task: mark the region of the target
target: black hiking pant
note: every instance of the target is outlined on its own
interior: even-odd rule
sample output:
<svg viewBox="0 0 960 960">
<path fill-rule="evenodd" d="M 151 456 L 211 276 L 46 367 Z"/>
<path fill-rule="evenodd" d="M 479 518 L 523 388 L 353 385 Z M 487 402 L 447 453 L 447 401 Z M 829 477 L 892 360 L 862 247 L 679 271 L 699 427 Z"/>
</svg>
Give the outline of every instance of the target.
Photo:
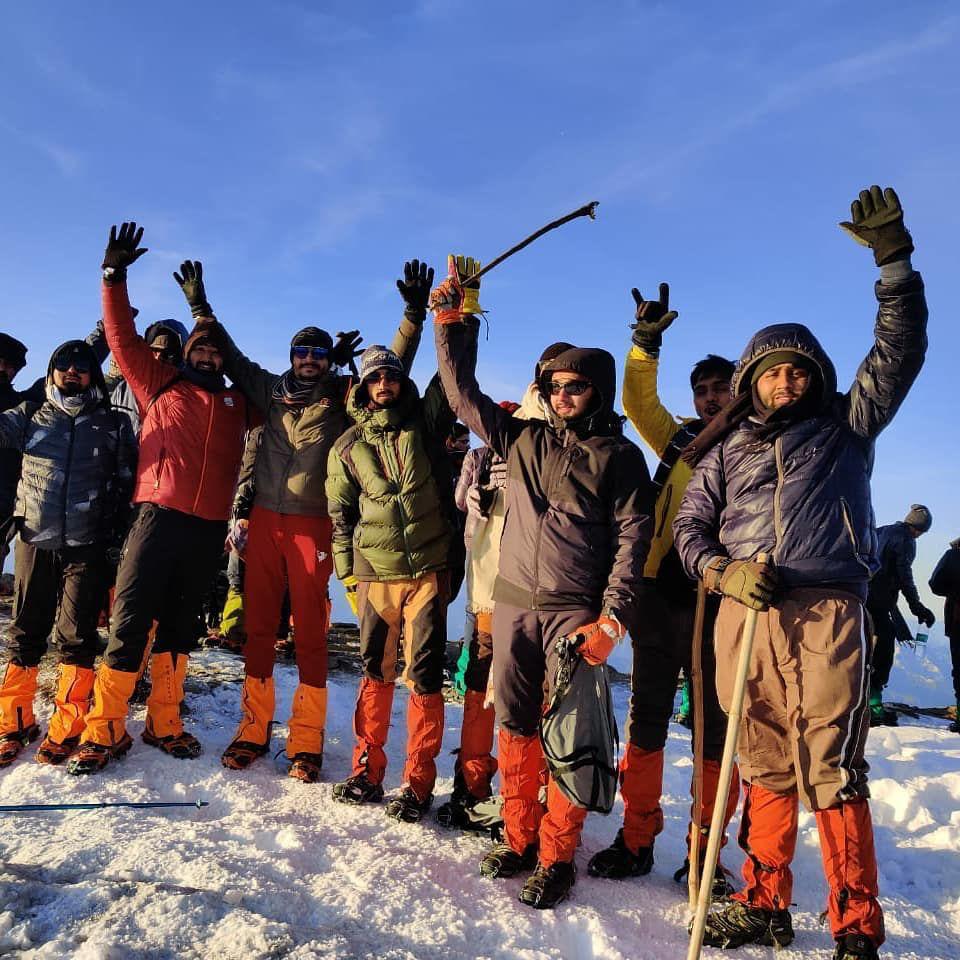
<svg viewBox="0 0 960 960">
<path fill-rule="evenodd" d="M 628 717 L 628 742 L 645 751 L 658 751 L 665 747 L 681 669 L 689 680 L 691 676 L 692 637 L 696 608 L 689 603 L 695 597 L 668 598 L 651 583 L 640 593 L 633 622 L 628 624 L 633 648 L 631 695 Z M 700 639 L 702 655 L 704 726 L 704 759 L 717 761 L 721 760 L 727 720 L 719 704 L 716 688 L 716 665 L 713 637 L 720 597 L 708 594 L 703 635 Z"/>
<path fill-rule="evenodd" d="M 912 640 L 913 636 L 897 606 L 871 605 L 868 600 L 867 608 L 873 627 L 875 642 L 872 658 L 870 687 L 881 689 L 887 686 L 894 662 L 897 640 L 902 642 Z"/>
<path fill-rule="evenodd" d="M 106 663 L 113 669 L 131 673 L 139 670 L 152 622 L 159 622 L 153 653 L 189 654 L 195 647 L 198 638 L 201 603 L 218 571 L 218 564 L 223 552 L 227 525 L 225 521 L 212 521 L 152 504 L 140 504 L 125 542 L 118 572 Z"/>
<path fill-rule="evenodd" d="M 949 636 L 952 665 L 952 676 L 956 704 L 960 704 L 960 634 Z"/>
<path fill-rule="evenodd" d="M 15 550 L 15 580 L 12 622 L 7 634 L 12 663 L 24 667 L 36 667 L 46 651 L 48 638 L 52 629 L 60 663 L 91 669 L 98 649 L 97 628 L 106 573 L 105 544 L 46 550 L 18 540 Z"/>
</svg>

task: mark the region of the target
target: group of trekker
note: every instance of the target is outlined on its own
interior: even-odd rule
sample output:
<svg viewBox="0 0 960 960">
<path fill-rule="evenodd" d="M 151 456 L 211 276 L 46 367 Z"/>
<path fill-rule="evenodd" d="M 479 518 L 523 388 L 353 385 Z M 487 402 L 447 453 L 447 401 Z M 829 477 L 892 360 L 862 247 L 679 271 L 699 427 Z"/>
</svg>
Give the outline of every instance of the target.
<svg viewBox="0 0 960 960">
<path fill-rule="evenodd" d="M 720 947 L 791 942 L 792 873 L 800 799 L 816 816 L 829 892 L 828 912 L 838 960 L 875 957 L 884 939 L 864 756 L 870 713 L 869 684 L 883 688 L 890 666 L 878 667 L 899 589 L 920 621 L 933 623 L 908 574 L 915 537 L 930 528 L 930 511 L 914 505 L 904 523 L 876 531 L 870 489 L 874 441 L 899 408 L 921 367 L 927 343 L 923 282 L 911 265 L 912 242 L 895 192 L 872 187 L 856 199 L 843 229 L 872 250 L 879 270 L 875 340 L 847 393 L 839 393 L 834 366 L 809 328 L 793 323 L 765 327 L 751 339 L 737 364 L 711 353 L 690 374 L 694 417 L 674 417 L 658 399 L 658 367 L 663 335 L 676 318 L 665 283 L 654 300 L 634 289 L 635 312 L 622 394 L 625 413 L 660 462 L 652 477 L 616 411 L 616 364 L 606 350 L 556 342 L 542 352 L 524 396 L 496 403 L 478 385 L 479 263 L 453 256 L 440 284 L 424 262 L 408 261 L 397 285 L 405 309 L 391 344 L 359 349 L 360 335 L 304 327 L 291 340 L 289 370 L 271 374 L 244 355 L 208 305 L 201 263 L 187 260 L 175 275 L 195 319 L 191 333 L 168 320 L 137 334 L 126 273 L 145 251 L 135 222 L 112 228 L 102 266 L 102 322 L 86 341 L 69 341 L 53 351 L 46 378 L 22 394 L 9 383 L 26 361 L 23 343 L 0 334 L 2 510 L 16 534 L 14 611 L 0 695 L 0 767 L 41 734 L 34 711 L 38 666 L 52 629 L 59 657 L 54 711 L 36 759 L 93 775 L 131 749 L 127 707 L 150 644 L 151 686 L 142 741 L 179 759 L 197 757 L 202 746 L 184 727 L 180 712 L 198 605 L 227 547 L 244 559 L 245 672 L 237 731 L 222 756 L 223 766 L 241 771 L 268 751 L 275 711 L 274 642 L 286 593 L 292 613 L 298 673 L 285 748 L 290 776 L 312 784 L 321 778 L 327 709 L 328 580 L 335 570 L 358 614 L 363 672 L 355 709 L 352 773 L 333 787 L 333 800 L 361 805 L 384 801 L 386 745 L 397 678 L 408 687 L 406 759 L 399 789 L 386 800 L 387 815 L 414 824 L 431 808 L 443 733 L 447 611 L 466 569 L 465 697 L 452 794 L 436 815 L 446 826 L 475 827 L 499 771 L 501 826 L 479 869 L 491 879 L 527 874 L 519 900 L 548 909 L 567 898 L 576 880 L 575 853 L 587 812 L 570 801 L 546 770 L 538 729 L 555 682 L 558 638 L 577 636 L 582 660 L 599 666 L 629 633 L 633 647 L 632 693 L 620 777 L 624 823 L 611 844 L 588 861 L 591 876 L 619 879 L 649 874 L 664 819 L 661 804 L 665 743 L 678 682 L 699 646 L 704 682 L 700 825 L 720 802 L 728 825 L 742 792 L 743 888 L 734 893 L 722 866 L 710 881 L 719 903 L 708 918 L 704 942 Z M 717 796 L 720 760 L 738 653 L 749 609 L 759 614 L 739 740 L 739 770 L 726 796 Z M 421 394 L 410 375 L 428 312 L 433 318 L 438 370 Z M 938 567 L 937 591 L 960 599 L 960 542 Z M 106 654 L 94 672 L 101 597 L 115 579 Z M 698 583 L 707 591 L 704 630 L 693 637 Z M 100 369 L 109 349 L 122 382 L 108 385 Z M 238 518 L 233 504 L 246 441 L 248 455 Z M 464 460 L 466 427 L 482 441 Z M 871 582 L 889 551 L 891 576 Z"/>
</svg>

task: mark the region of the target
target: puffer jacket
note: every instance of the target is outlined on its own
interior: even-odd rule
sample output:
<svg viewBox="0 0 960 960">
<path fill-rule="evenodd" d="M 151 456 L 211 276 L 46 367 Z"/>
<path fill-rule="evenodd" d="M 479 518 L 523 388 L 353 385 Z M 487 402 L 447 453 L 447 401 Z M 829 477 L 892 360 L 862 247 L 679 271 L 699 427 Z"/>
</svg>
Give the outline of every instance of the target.
<svg viewBox="0 0 960 960">
<path fill-rule="evenodd" d="M 143 338 L 136 333 L 125 281 L 102 285 L 103 312 L 108 343 L 140 409 L 144 411 L 141 428 L 139 461 L 132 502 L 151 503 L 211 521 L 225 521 L 229 518 L 246 432 L 256 418 L 249 411 L 245 397 L 238 389 L 209 390 L 189 379 L 185 372 L 158 361 Z"/>
<path fill-rule="evenodd" d="M 786 424 L 772 439 L 762 439 L 761 425 L 751 417 L 706 453 L 689 482 L 674 524 L 675 543 L 688 574 L 699 578 L 710 559 L 719 555 L 748 560 L 762 552 L 771 556 L 786 586 L 842 585 L 865 597 L 867 582 L 878 568 L 877 545 L 870 487 L 875 438 L 892 419 L 920 370 L 926 349 L 927 310 L 921 277 L 912 271 L 905 279 L 878 283 L 875 290 L 879 305 L 875 327 L 875 343 L 861 365 L 850 391 L 837 393 L 835 368 L 809 330 L 800 324 L 782 324 L 762 329 L 748 344 L 730 384 L 733 397 L 751 390 L 752 371 L 768 353 L 785 349 L 799 352 L 816 366 L 822 387 L 821 402 L 809 417 Z"/>
<path fill-rule="evenodd" d="M 877 529 L 879 569 L 870 582 L 869 591 L 869 603 L 874 608 L 892 608 L 897 605 L 899 594 L 902 592 L 912 613 L 918 616 L 926 611 L 920 598 L 913 576 L 912 567 L 917 551 L 916 540 L 904 522 L 899 521 Z"/>
<path fill-rule="evenodd" d="M 573 370 L 591 379 L 601 397 L 596 413 L 570 424 L 554 417 L 549 404 L 542 404 L 544 420 L 521 420 L 509 414 L 480 390 L 475 375 L 479 321 L 469 317 L 464 323 L 435 325 L 438 364 L 443 385 L 457 416 L 507 463 L 506 522 L 501 543 L 499 574 L 494 591 L 494 601 L 532 610 L 605 609 L 623 618 L 632 614 L 651 537 L 651 495 L 649 474 L 639 448 L 623 436 L 621 421 L 612 411 L 616 385 L 614 360 L 606 351 L 569 349 L 544 365 L 543 370 Z"/>
<path fill-rule="evenodd" d="M 960 539 L 952 541 L 949 548 L 940 559 L 929 580 L 929 587 L 934 594 L 945 598 L 944 615 L 944 632 L 951 639 L 960 637 Z"/>
<path fill-rule="evenodd" d="M 67 412 L 58 404 L 48 384 L 47 399 L 41 404 L 29 401 L 0 415 L 0 445 L 21 451 L 23 456 L 14 512 L 21 539 L 37 548 L 51 550 L 109 542 L 122 534 L 136 461 L 136 442 L 126 418 L 110 408 L 101 380 L 96 380 L 87 403 L 76 413 Z"/>
<path fill-rule="evenodd" d="M 336 441 L 329 455 L 326 491 L 333 528 L 333 552 L 337 575 L 341 580 L 352 574 L 362 581 L 414 580 L 430 572 L 447 569 L 455 529 L 452 479 L 444 442 L 455 420 L 436 376 L 421 399 L 415 385 L 407 378 L 396 406 L 369 411 L 366 387 L 361 383 L 352 389 L 346 409 L 355 424 Z"/>
<path fill-rule="evenodd" d="M 276 513 L 326 517 L 328 513 L 325 485 L 327 464 L 331 447 L 351 424 L 345 409 L 346 396 L 351 386 L 350 378 L 330 374 L 318 381 L 307 403 L 301 407 L 289 407 L 274 398 L 274 389 L 281 376 L 265 370 L 249 359 L 230 340 L 225 357 L 225 370 L 265 418 L 260 454 L 257 458 L 255 472 L 255 504 Z M 410 369 L 419 341 L 422 329 L 404 318 L 390 347 Z"/>
</svg>

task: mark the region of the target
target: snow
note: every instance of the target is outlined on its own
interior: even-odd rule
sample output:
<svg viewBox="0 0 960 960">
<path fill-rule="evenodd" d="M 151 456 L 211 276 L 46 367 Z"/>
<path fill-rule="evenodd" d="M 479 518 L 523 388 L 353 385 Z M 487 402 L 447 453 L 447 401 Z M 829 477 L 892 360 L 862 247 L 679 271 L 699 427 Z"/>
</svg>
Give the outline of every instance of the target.
<svg viewBox="0 0 960 960">
<path fill-rule="evenodd" d="M 83 779 L 31 762 L 32 748 L 0 776 L 0 804 L 208 799 L 209 807 L 146 811 L 121 809 L 5 815 L 0 844 L 0 956 L 89 960 L 140 958 L 519 958 L 674 960 L 686 956 L 686 891 L 671 880 L 682 858 L 690 769 L 688 732 L 671 724 L 663 802 L 667 826 L 657 842 L 655 871 L 646 878 L 619 882 L 590 879 L 585 869 L 588 858 L 612 840 L 623 811 L 588 818 L 578 861 L 581 873 L 571 901 L 552 912 L 536 912 L 516 902 L 521 880 L 491 881 L 479 877 L 478 862 L 489 841 L 441 829 L 431 819 L 414 826 L 390 822 L 379 807 L 351 808 L 332 802 L 329 784 L 349 774 L 356 675 L 332 675 L 323 784 L 307 786 L 284 777 L 267 757 L 243 773 L 227 771 L 218 762 L 237 719 L 241 662 L 220 650 L 198 652 L 188 681 L 189 729 L 203 740 L 205 753 L 194 762 L 171 759 L 140 743 L 144 708 L 135 708 L 129 727 L 137 742 L 128 757 L 99 776 Z M 869 742 L 876 835 L 888 936 L 884 957 L 960 958 L 960 736 L 947 732 L 945 721 L 925 719 L 871 732 Z M 794 871 L 797 939 L 786 955 L 797 960 L 826 960 L 833 954 L 829 933 L 817 920 L 826 896 L 813 817 L 803 812 Z M 951 702 L 948 653 L 942 637 L 931 637 L 929 651 L 900 650 L 889 699 L 941 706 Z M 462 709 L 448 703 L 445 750 L 440 762 L 438 802 L 449 792 Z M 386 786 L 396 787 L 402 765 L 405 694 L 397 691 Z M 286 718 L 296 678 L 293 667 L 277 666 L 278 718 Z M 727 866 L 738 869 L 742 854 L 733 842 L 723 856 Z M 730 956 L 771 957 L 770 948 L 745 948 Z M 623 719 L 629 690 L 615 685 L 618 714 Z M 627 652 L 618 650 L 618 666 L 624 670 Z M 274 743 L 280 749 L 284 731 L 279 728 Z"/>
</svg>

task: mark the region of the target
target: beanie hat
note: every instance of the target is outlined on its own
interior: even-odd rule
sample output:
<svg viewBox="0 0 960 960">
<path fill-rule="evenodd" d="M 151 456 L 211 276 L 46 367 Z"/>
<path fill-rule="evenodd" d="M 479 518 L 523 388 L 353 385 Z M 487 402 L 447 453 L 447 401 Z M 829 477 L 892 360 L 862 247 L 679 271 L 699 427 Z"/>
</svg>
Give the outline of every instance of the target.
<svg viewBox="0 0 960 960">
<path fill-rule="evenodd" d="M 184 360 L 188 359 L 191 352 L 194 348 L 202 344 L 209 344 L 222 352 L 226 351 L 228 340 L 226 332 L 217 320 L 205 319 L 197 322 L 184 345 L 183 352 Z"/>
<path fill-rule="evenodd" d="M 392 370 L 406 378 L 406 373 L 402 361 L 394 352 L 383 345 L 375 344 L 365 349 L 360 358 L 360 376 L 361 380 L 378 370 L 385 369 Z"/>
<path fill-rule="evenodd" d="M 928 532 L 932 525 L 932 515 L 930 511 L 926 506 L 919 504 L 913 504 L 905 518 L 904 523 L 916 529 L 921 533 Z"/>
<path fill-rule="evenodd" d="M 329 333 L 315 326 L 309 326 L 302 329 L 295 334 L 292 339 L 290 345 L 291 350 L 290 355 L 291 363 L 293 358 L 293 347 L 300 346 L 317 347 L 330 351 L 333 347 L 333 340 Z"/>
<path fill-rule="evenodd" d="M 756 383 L 762 374 L 773 367 L 783 363 L 790 363 L 810 371 L 815 369 L 810 359 L 797 351 L 786 349 L 781 349 L 769 352 L 759 360 L 751 373 L 751 385 Z"/>
<path fill-rule="evenodd" d="M 105 398 L 107 393 L 100 362 L 93 348 L 83 340 L 71 340 L 62 344 L 54 350 L 48 364 L 47 375 L 48 381 L 52 378 L 54 370 L 58 361 L 68 364 L 72 361 L 77 361 L 86 366 L 91 378 L 91 386 L 100 388 Z"/>
<path fill-rule="evenodd" d="M 26 365 L 26 359 L 27 347 L 21 342 L 15 338 L 5 333 L 0 333 L 0 356 L 16 367 L 18 371 Z"/>
</svg>

